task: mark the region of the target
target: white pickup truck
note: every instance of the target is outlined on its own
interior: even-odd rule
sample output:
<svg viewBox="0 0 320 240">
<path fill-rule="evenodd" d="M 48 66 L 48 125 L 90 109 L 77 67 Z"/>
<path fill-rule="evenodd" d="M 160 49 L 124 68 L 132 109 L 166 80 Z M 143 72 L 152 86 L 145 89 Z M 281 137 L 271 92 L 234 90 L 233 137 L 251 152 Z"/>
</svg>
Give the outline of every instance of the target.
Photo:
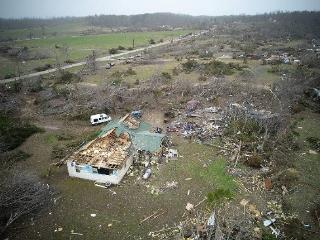
<svg viewBox="0 0 320 240">
<path fill-rule="evenodd" d="M 101 123 L 108 122 L 112 120 L 111 117 L 106 114 L 102 113 L 102 114 L 91 115 L 90 118 L 90 122 L 92 125 L 96 125 Z"/>
</svg>

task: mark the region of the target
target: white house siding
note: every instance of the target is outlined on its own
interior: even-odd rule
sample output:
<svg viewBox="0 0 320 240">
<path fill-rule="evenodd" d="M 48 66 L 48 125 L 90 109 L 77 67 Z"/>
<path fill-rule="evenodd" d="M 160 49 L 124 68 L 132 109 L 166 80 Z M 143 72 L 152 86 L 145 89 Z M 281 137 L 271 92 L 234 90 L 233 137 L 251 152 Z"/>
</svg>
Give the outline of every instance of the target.
<svg viewBox="0 0 320 240">
<path fill-rule="evenodd" d="M 81 168 L 80 172 L 76 172 L 76 164 L 75 165 L 74 163 L 72 167 L 72 161 L 67 161 L 67 165 L 69 176 L 74 177 L 90 180 L 102 183 L 104 183 L 108 182 L 114 184 L 119 184 L 133 162 L 133 158 L 129 157 L 126 162 L 122 168 L 123 169 L 114 169 L 112 174 L 108 175 L 103 174 L 95 173 L 92 171 L 92 167 L 89 165 L 77 165 Z"/>
</svg>

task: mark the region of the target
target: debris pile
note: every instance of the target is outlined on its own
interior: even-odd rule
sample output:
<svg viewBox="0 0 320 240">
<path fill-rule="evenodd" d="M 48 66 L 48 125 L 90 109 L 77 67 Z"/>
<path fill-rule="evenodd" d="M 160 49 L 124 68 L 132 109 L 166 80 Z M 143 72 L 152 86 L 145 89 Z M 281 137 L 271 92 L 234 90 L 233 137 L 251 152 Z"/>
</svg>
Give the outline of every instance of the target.
<svg viewBox="0 0 320 240">
<path fill-rule="evenodd" d="M 133 117 L 132 115 L 128 114 L 124 116 L 120 121 L 122 123 L 127 127 L 130 129 L 138 129 L 140 125 L 140 122 Z"/>
<path fill-rule="evenodd" d="M 221 109 L 216 107 L 212 107 L 200 109 L 195 109 L 193 105 L 187 107 L 187 111 L 185 114 L 179 115 L 177 119 L 167 125 L 167 132 L 176 132 L 183 136 L 187 138 L 196 138 L 202 141 L 209 140 L 222 135 L 224 127 L 224 123 L 225 115 Z M 194 109 L 193 111 L 189 110 Z"/>
</svg>

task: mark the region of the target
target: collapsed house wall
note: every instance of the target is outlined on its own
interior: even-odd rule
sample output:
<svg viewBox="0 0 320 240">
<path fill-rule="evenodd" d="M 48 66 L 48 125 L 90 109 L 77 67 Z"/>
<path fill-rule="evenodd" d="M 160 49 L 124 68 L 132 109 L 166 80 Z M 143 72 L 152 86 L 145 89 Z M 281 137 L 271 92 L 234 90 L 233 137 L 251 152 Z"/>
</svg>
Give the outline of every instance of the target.
<svg viewBox="0 0 320 240">
<path fill-rule="evenodd" d="M 70 177 L 75 177 L 90 180 L 92 180 L 100 183 L 104 183 L 119 184 L 133 162 L 133 157 L 131 156 L 126 161 L 121 169 L 111 169 L 109 175 L 106 174 L 102 174 L 96 171 L 95 172 L 95 168 L 87 164 L 85 164 L 79 165 L 72 161 L 68 161 L 67 164 L 68 172 Z"/>
</svg>

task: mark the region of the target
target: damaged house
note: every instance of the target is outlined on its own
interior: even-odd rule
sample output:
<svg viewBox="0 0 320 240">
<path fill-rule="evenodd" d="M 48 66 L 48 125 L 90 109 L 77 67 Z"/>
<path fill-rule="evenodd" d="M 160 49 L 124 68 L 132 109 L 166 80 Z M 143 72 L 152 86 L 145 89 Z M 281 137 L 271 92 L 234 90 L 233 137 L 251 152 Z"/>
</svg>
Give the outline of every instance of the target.
<svg viewBox="0 0 320 240">
<path fill-rule="evenodd" d="M 76 177 L 84 179 L 91 180 L 101 183 L 119 184 L 131 165 L 138 151 L 144 151 L 152 154 L 156 156 L 161 156 L 163 149 L 163 144 L 166 138 L 167 137 L 163 134 L 154 133 L 149 131 L 151 126 L 146 123 L 139 121 L 130 115 L 128 114 L 118 121 L 113 121 L 108 124 L 101 130 L 101 134 L 95 139 L 85 145 L 77 151 L 72 154 L 67 160 L 68 173 L 72 177 Z"/>
</svg>

